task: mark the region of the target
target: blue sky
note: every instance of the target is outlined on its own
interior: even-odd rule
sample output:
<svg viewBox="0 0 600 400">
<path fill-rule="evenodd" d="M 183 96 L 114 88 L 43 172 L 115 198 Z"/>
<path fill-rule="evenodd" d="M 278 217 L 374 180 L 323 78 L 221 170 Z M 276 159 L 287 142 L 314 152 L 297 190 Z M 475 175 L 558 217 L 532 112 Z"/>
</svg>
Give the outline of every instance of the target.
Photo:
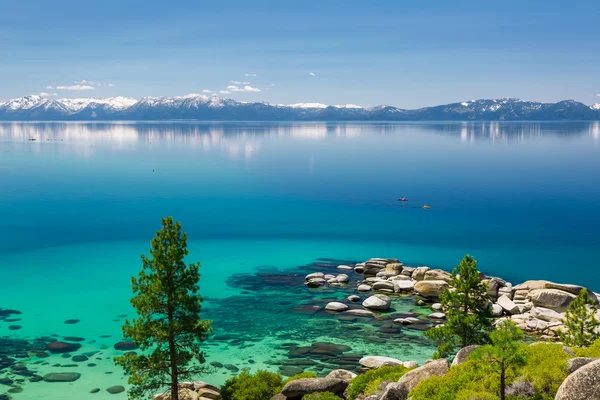
<svg viewBox="0 0 600 400">
<path fill-rule="evenodd" d="M 332 104 L 349 103 L 364 105 L 388 104 L 409 108 L 480 98 L 517 97 L 530 100 L 551 101 L 574 99 L 588 104 L 600 102 L 600 18 L 600 1 L 436 1 L 387 0 L 220 1 L 108 0 L 89 2 L 69 0 L 21 0 L 2 3 L 0 14 L 0 100 L 42 92 L 55 93 L 60 97 L 161 96 L 226 91 L 222 96 L 247 101 L 268 101 L 274 103 L 319 102 Z"/>
</svg>

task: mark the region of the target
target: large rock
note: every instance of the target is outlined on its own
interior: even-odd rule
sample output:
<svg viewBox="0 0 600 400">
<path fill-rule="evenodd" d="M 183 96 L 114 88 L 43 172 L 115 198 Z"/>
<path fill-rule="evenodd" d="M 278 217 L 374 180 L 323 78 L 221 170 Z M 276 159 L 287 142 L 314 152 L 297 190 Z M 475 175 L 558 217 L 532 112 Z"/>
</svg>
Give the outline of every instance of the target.
<svg viewBox="0 0 600 400">
<path fill-rule="evenodd" d="M 405 385 L 395 382 L 387 385 L 379 400 L 405 400 L 408 398 L 409 390 Z"/>
<path fill-rule="evenodd" d="M 398 293 L 403 292 L 412 292 L 416 283 L 416 281 L 412 280 L 393 280 L 392 282 L 394 289 L 394 291 Z"/>
<path fill-rule="evenodd" d="M 504 309 L 498 304 L 491 304 L 489 308 L 489 311 L 492 317 L 499 317 L 503 315 Z"/>
<path fill-rule="evenodd" d="M 180 388 L 178 394 L 180 400 L 199 400 L 199 394 L 195 391 L 191 389 L 185 388 Z M 171 400 L 171 393 L 164 393 L 153 396 L 152 400 Z M 209 397 L 204 397 L 201 399 L 205 400 L 212 399 Z"/>
<path fill-rule="evenodd" d="M 518 314 L 520 311 L 518 306 L 507 296 L 503 295 L 498 298 L 498 299 L 496 303 L 502 307 L 508 314 Z"/>
<path fill-rule="evenodd" d="M 325 275 L 324 273 L 320 272 L 316 272 L 314 273 L 313 273 L 306 275 L 305 280 L 307 281 L 318 278 L 321 279 L 323 279 Z"/>
<path fill-rule="evenodd" d="M 349 278 L 348 275 L 344 274 L 340 274 L 335 277 L 335 278 L 337 282 L 343 283 L 347 283 L 349 282 Z"/>
<path fill-rule="evenodd" d="M 56 341 L 57 342 L 52 342 L 47 344 L 47 350 L 54 354 L 67 353 L 74 352 L 81 348 L 81 344 L 77 343 L 72 343 Z"/>
<path fill-rule="evenodd" d="M 386 310 L 390 308 L 391 300 L 388 296 L 380 294 L 375 294 L 366 299 L 362 304 L 365 308 L 379 310 Z"/>
<path fill-rule="evenodd" d="M 415 269 L 412 274 L 412 279 L 416 280 L 417 281 L 421 281 L 425 279 L 425 276 L 426 272 L 430 270 L 430 268 L 425 266 L 423 266 Z"/>
<path fill-rule="evenodd" d="M 332 311 L 336 311 L 338 312 L 347 310 L 349 308 L 346 304 L 339 302 L 329 302 L 325 307 L 326 310 Z"/>
<path fill-rule="evenodd" d="M 456 355 L 452 363 L 452 366 L 456 366 L 461 364 L 465 362 L 473 351 L 482 346 L 479 345 L 471 345 L 460 349 Z"/>
<path fill-rule="evenodd" d="M 516 286 L 514 290 L 522 290 L 531 291 L 541 289 L 555 289 L 576 295 L 580 293 L 583 288 L 582 286 L 567 284 L 560 284 L 548 281 L 542 280 L 530 280 Z M 588 294 L 594 301 L 598 302 L 597 296 L 592 292 L 588 290 Z"/>
<path fill-rule="evenodd" d="M 356 373 L 346 370 L 342 369 L 338 369 L 331 371 L 325 378 L 341 379 L 347 382 L 349 382 L 353 380 L 357 375 Z"/>
<path fill-rule="evenodd" d="M 342 394 L 348 385 L 348 382 L 342 379 L 328 378 L 308 378 L 304 379 L 300 379 L 294 380 L 286 384 L 281 393 L 287 397 L 300 397 L 304 395 L 319 392 L 331 392 L 335 394 Z"/>
<path fill-rule="evenodd" d="M 393 292 L 395 291 L 395 287 L 393 282 L 385 281 L 379 281 L 381 282 L 376 282 L 372 285 L 373 290 L 381 290 Z"/>
<path fill-rule="evenodd" d="M 46 382 L 73 382 L 77 380 L 81 377 L 81 373 L 67 372 L 62 372 L 58 373 L 51 373 L 47 374 L 42 378 Z"/>
<path fill-rule="evenodd" d="M 563 322 L 565 316 L 562 314 L 555 311 L 551 309 L 540 307 L 533 307 L 530 311 L 531 316 L 544 321 L 551 322 Z"/>
<path fill-rule="evenodd" d="M 436 269 L 432 270 L 427 270 L 424 275 L 424 280 L 442 280 L 448 282 L 446 283 L 450 283 L 451 279 L 451 274 L 447 272 L 440 269 Z"/>
<path fill-rule="evenodd" d="M 581 367 L 567 377 L 563 382 L 559 388 L 556 395 L 555 400 L 600 400 L 600 360 L 596 360 Z"/>
<path fill-rule="evenodd" d="M 372 289 L 370 285 L 362 284 L 358 286 L 357 290 L 360 292 L 366 292 L 371 290 Z"/>
<path fill-rule="evenodd" d="M 436 298 L 440 296 L 447 287 L 449 286 L 447 282 L 442 280 L 421 280 L 414 285 L 414 290 L 420 295 L 424 297 Z"/>
<path fill-rule="evenodd" d="M 447 359 L 440 359 L 438 360 L 432 361 L 420 367 L 410 371 L 401 377 L 398 383 L 402 385 L 410 392 L 419 383 L 424 380 L 433 376 L 443 376 L 449 371 L 449 365 Z"/>
<path fill-rule="evenodd" d="M 567 366 L 569 373 L 572 373 L 576 371 L 583 366 L 595 361 L 600 360 L 600 358 L 580 357 L 576 357 L 568 360 L 567 361 Z"/>
<path fill-rule="evenodd" d="M 359 364 L 367 368 L 374 369 L 379 368 L 383 366 L 397 366 L 401 365 L 407 368 L 411 368 L 416 366 L 416 362 L 412 361 L 408 361 L 404 362 L 400 360 L 394 358 L 381 356 L 367 356 L 359 359 Z"/>
<path fill-rule="evenodd" d="M 571 302 L 577 295 L 561 290 L 555 289 L 536 289 L 529 292 L 528 297 L 535 306 L 546 308 L 559 312 L 565 312 Z"/>
</svg>

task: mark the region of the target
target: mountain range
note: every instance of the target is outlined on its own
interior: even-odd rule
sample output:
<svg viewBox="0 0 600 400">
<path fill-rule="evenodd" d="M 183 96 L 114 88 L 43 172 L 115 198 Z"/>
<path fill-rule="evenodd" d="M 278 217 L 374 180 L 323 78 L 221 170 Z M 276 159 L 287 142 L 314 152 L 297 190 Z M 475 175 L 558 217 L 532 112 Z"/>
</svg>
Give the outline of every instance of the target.
<svg viewBox="0 0 600 400">
<path fill-rule="evenodd" d="M 124 97 L 115 97 L 104 99 L 89 98 L 67 99 L 52 99 L 46 96 L 32 95 L 14 99 L 0 104 L 0 121 L 77 121 L 160 120 L 252 121 L 503 121 L 594 120 L 600 120 L 600 103 L 589 106 L 572 100 L 548 103 L 521 100 L 512 98 L 475 100 L 410 110 L 389 106 L 363 107 L 355 105 L 329 105 L 318 103 L 301 103 L 288 105 L 259 102 L 244 102 L 212 96 L 197 94 L 191 94 L 186 96 L 168 97 L 145 97 L 140 100 Z"/>
</svg>

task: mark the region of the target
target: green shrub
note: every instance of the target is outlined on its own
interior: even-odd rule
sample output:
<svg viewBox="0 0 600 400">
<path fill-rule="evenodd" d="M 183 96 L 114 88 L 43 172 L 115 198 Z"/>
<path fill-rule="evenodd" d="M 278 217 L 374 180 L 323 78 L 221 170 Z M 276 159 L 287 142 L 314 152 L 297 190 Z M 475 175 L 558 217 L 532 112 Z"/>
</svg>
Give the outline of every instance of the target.
<svg viewBox="0 0 600 400">
<path fill-rule="evenodd" d="M 321 393 L 315 393 L 303 396 L 302 400 L 340 400 L 340 397 L 339 397 L 333 393 L 329 392 L 323 392 Z"/>
<path fill-rule="evenodd" d="M 529 345 L 524 345 L 524 349 L 528 359 L 528 363 L 524 368 L 522 372 L 523 376 L 533 385 L 540 399 L 554 399 L 557 390 L 568 374 L 566 362 L 571 356 L 566 353 L 561 344 L 543 344 Z"/>
<path fill-rule="evenodd" d="M 574 351 L 578 357 L 587 357 L 600 358 L 600 339 L 597 339 L 589 347 L 585 348 L 573 348 Z"/>
<path fill-rule="evenodd" d="M 282 378 L 280 374 L 275 373 L 263 370 L 259 370 L 255 374 L 251 374 L 246 368 L 237 375 L 227 380 L 221 391 L 221 396 L 222 400 L 268 400 L 277 393 L 282 386 Z"/>
<path fill-rule="evenodd" d="M 498 390 L 498 374 L 490 373 L 488 366 L 483 361 L 473 360 L 469 360 L 458 366 L 452 367 L 444 377 L 435 376 L 421 382 L 411 391 L 410 395 L 413 400 L 457 400 L 470 399 L 469 395 L 476 399 L 486 400 Z"/>
<path fill-rule="evenodd" d="M 477 360 L 477 352 L 474 352 L 467 362 L 451 368 L 447 375 L 443 377 L 433 377 L 423 381 L 410 393 L 413 400 L 479 400 L 498 399 L 499 389 L 499 374 L 491 370 L 484 360 Z M 559 386 L 567 376 L 566 362 L 570 357 L 560 344 L 544 344 L 530 345 L 522 344 L 527 360 L 527 365 L 510 370 L 510 378 L 507 382 L 507 386 L 521 377 L 532 384 L 536 391 L 535 400 L 550 400 L 554 398 Z M 507 397 L 513 399 L 518 399 L 518 397 Z"/>
<path fill-rule="evenodd" d="M 399 380 L 409 369 L 403 366 L 384 366 L 377 369 L 368 371 L 364 374 L 359 375 L 353 379 L 347 391 L 348 400 L 354 400 L 362 393 L 366 395 L 372 394 L 379 386 L 384 381 L 394 382 Z"/>
</svg>

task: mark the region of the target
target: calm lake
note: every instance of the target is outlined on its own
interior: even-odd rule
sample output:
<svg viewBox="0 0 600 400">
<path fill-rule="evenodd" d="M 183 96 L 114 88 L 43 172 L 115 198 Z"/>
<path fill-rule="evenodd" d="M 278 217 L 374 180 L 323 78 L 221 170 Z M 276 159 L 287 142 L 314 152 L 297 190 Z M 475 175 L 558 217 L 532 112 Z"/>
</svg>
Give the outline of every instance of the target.
<svg viewBox="0 0 600 400">
<path fill-rule="evenodd" d="M 88 361 L 77 364 L 59 354 L 44 358 L 22 358 L 37 375 L 55 371 L 81 373 L 81 378 L 71 383 L 13 382 L 13 386 L 0 384 L 0 395 L 17 386 L 13 399 L 29 399 L 42 394 L 44 399 L 125 399 L 125 393 L 110 395 L 105 388 L 126 383 L 121 371 L 111 363 L 125 314 L 131 316 L 129 278 L 141 268 L 140 254 L 148 253 L 149 243 L 163 216 L 172 215 L 189 234 L 190 262 L 200 261 L 206 318 L 214 319 L 215 337 L 207 343 L 208 361 L 244 368 L 280 370 L 289 359 L 290 343 L 305 345 L 323 341 L 349 345 L 353 354 L 376 354 L 421 361 L 429 357 L 434 347 L 416 329 L 392 333 L 381 324 L 342 320 L 310 309 L 329 299 L 341 299 L 354 291 L 312 293 L 302 285 L 304 274 L 318 270 L 316 263 L 359 262 L 371 257 L 395 257 L 409 265 L 424 265 L 451 270 L 467 252 L 476 258 L 481 271 L 518 283 L 531 278 L 583 285 L 600 292 L 600 123 L 336 123 L 168 123 L 0 123 L 0 308 L 21 311 L 0 322 L 0 337 L 15 348 L 41 337 L 77 336 Z M 219 368 L 202 379 L 219 385 L 233 373 L 231 369 Z M 394 312 L 420 314 L 412 302 L 397 300 Z M 324 361 L 325 369 L 349 361 L 333 357 Z M 15 378 L 8 369 L 0 370 L 0 377 Z M 64 324 L 68 319 L 79 319 L 77 324 Z"/>
</svg>

